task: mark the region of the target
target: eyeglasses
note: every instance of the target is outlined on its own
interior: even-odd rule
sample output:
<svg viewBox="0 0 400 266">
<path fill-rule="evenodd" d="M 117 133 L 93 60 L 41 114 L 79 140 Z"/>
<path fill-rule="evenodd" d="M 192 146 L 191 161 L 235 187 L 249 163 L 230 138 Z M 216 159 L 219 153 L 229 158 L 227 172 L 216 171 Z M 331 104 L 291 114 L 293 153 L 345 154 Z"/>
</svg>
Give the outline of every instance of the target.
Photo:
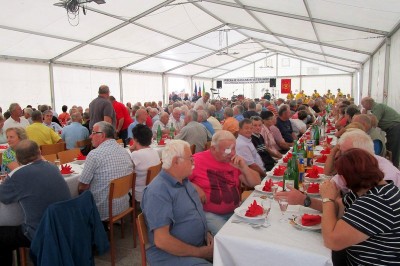
<svg viewBox="0 0 400 266">
<path fill-rule="evenodd" d="M 100 134 L 104 132 L 96 131 L 92 131 L 91 135 L 92 133 L 92 135 L 96 134 Z"/>
<path fill-rule="evenodd" d="M 189 159 L 193 165 L 194 161 L 193 156 L 188 157 L 190 158 L 186 157 L 180 156 L 178 157 L 185 160 Z"/>
</svg>

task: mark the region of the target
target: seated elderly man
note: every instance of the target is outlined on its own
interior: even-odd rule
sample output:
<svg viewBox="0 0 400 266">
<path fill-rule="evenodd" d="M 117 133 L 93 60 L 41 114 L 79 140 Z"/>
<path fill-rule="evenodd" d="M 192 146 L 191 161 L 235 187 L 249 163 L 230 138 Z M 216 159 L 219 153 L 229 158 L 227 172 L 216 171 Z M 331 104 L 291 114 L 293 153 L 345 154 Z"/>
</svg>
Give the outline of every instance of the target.
<svg viewBox="0 0 400 266">
<path fill-rule="evenodd" d="M 184 120 L 185 119 L 181 118 L 181 108 L 179 107 L 175 107 L 173 110 L 171 115 L 170 116 L 168 124 L 168 128 L 170 128 L 172 124 L 175 129 L 177 133 L 178 132 L 182 129 L 185 124 Z"/>
<path fill-rule="evenodd" d="M 43 123 L 44 125 L 54 130 L 56 133 L 61 134 L 62 130 L 62 128 L 58 123 L 54 122 L 52 122 L 53 116 L 53 112 L 51 110 L 47 110 L 43 112 L 43 118 L 44 116 Z"/>
<path fill-rule="evenodd" d="M 215 115 L 216 115 L 215 110 L 216 112 L 215 106 L 211 105 L 210 105 L 207 111 L 208 115 L 207 121 L 212 125 L 214 132 L 214 133 L 222 129 L 222 126 L 218 119 L 217 119 Z"/>
<path fill-rule="evenodd" d="M 79 179 L 79 185 L 78 189 L 80 193 L 89 189 L 92 193 L 102 221 L 106 221 L 109 217 L 108 202 L 109 185 L 112 180 L 125 176 L 133 172 L 133 164 L 129 154 L 124 148 L 119 145 L 114 138 L 115 130 L 113 126 L 109 123 L 104 121 L 97 122 L 99 123 L 94 124 L 91 136 L 92 144 L 96 149 L 92 150 L 87 156 L 85 164 L 81 175 Z M 113 215 L 120 213 L 129 207 L 129 203 L 128 194 L 126 196 L 113 201 Z"/>
<path fill-rule="evenodd" d="M 166 145 L 162 154 L 163 168 L 156 178 L 145 188 L 141 205 L 148 229 L 149 247 L 146 251 L 148 261 L 152 266 L 163 265 L 212 265 L 208 260 L 212 260 L 213 254 L 213 240 L 211 235 L 207 231 L 207 225 L 202 206 L 197 193 L 191 182 L 186 178 L 192 173 L 193 161 L 189 145 L 188 143 L 181 140 L 173 140 Z"/>
<path fill-rule="evenodd" d="M 199 110 L 197 111 L 198 115 L 198 122 L 205 126 L 208 131 L 212 137 L 212 134 L 213 136 L 215 132 L 213 126 L 207 119 L 208 119 L 208 115 L 206 111 L 204 110 Z"/>
<path fill-rule="evenodd" d="M 230 132 L 235 135 L 238 134 L 239 128 L 239 123 L 233 116 L 233 112 L 232 108 L 228 107 L 227 106 L 224 110 L 224 116 L 225 118 L 222 129 Z"/>
<path fill-rule="evenodd" d="M 16 169 L 10 175 L 0 186 L 0 201 L 5 204 L 18 202 L 24 211 L 24 223 L 19 226 L 0 226 L 0 265 L 12 266 L 12 250 L 21 247 L 29 247 L 37 228 L 44 213 L 48 206 L 55 202 L 67 200 L 71 198 L 70 191 L 58 168 L 48 162 L 43 160 L 38 146 L 35 142 L 28 140 L 22 140 L 16 147 L 16 156 L 19 163 L 24 166 Z"/>
<path fill-rule="evenodd" d="M 29 139 L 34 141 L 39 145 L 54 144 L 60 142 L 62 142 L 62 139 L 53 129 L 46 126 L 42 123 L 42 113 L 39 111 L 33 111 L 32 114 L 32 119 L 33 123 L 30 125 L 26 127 L 26 131 L 28 138 Z"/>
<path fill-rule="evenodd" d="M 196 145 L 195 152 L 199 152 L 203 151 L 206 143 L 211 138 L 211 134 L 207 131 L 206 127 L 201 124 L 197 122 L 198 118 L 197 111 L 192 110 L 187 113 L 184 120 L 186 125 L 181 129 L 179 134 L 175 136 L 175 139 L 180 139 L 186 141 L 191 145 Z"/>
<path fill-rule="evenodd" d="M 276 122 L 276 126 L 279 130 L 281 132 L 282 136 L 287 143 L 293 143 L 294 139 L 297 139 L 297 137 L 293 131 L 293 129 L 290 120 L 289 120 L 291 116 L 291 112 L 288 106 L 284 105 L 279 109 L 278 113 L 278 117 Z"/>
<path fill-rule="evenodd" d="M 251 118 L 252 122 L 253 129 L 252 133 L 251 138 L 252 143 L 256 149 L 257 152 L 260 156 L 263 162 L 264 167 L 266 171 L 270 171 L 274 166 L 276 162 L 268 151 L 265 145 L 265 141 L 261 133 L 263 125 L 263 123 L 261 117 L 257 116 Z"/>
<path fill-rule="evenodd" d="M 80 112 L 76 112 L 71 115 L 71 120 L 72 120 L 71 124 L 65 127 L 64 128 L 61 135 L 62 138 L 66 144 L 66 149 L 71 149 L 75 148 L 77 141 L 88 139 L 89 135 L 89 133 L 88 129 L 81 124 L 82 120 L 82 116 Z M 84 148 L 83 146 L 82 149 Z"/>
<path fill-rule="evenodd" d="M 153 136 L 157 136 L 158 125 L 160 128 L 162 132 L 162 134 L 169 134 L 170 130 L 169 126 L 168 128 L 169 114 L 165 112 L 162 112 L 159 117 L 159 120 L 156 120 L 154 123 L 152 128 Z"/>
<path fill-rule="evenodd" d="M 381 156 L 385 156 L 386 154 L 386 133 L 379 128 L 375 127 L 372 127 L 371 122 L 371 120 L 369 116 L 365 114 L 360 114 L 358 115 L 354 115 L 352 119 L 352 122 L 357 122 L 362 124 L 366 133 L 370 136 L 373 141 L 375 154 Z"/>
<path fill-rule="evenodd" d="M 3 128 L 3 132 L 6 132 L 7 129 L 13 127 L 20 127 L 25 128 L 30 125 L 30 122 L 23 116 L 22 109 L 18 103 L 11 103 L 9 107 L 10 116 L 4 123 Z"/>
<path fill-rule="evenodd" d="M 236 140 L 232 133 L 222 130 L 213 135 L 210 149 L 201 153 L 197 153 L 193 156 L 195 164 L 192 175 L 188 178 L 194 185 L 198 193 L 204 209 L 207 221 L 207 226 L 214 236 L 231 216 L 235 208 L 239 207 L 241 194 L 240 193 L 241 183 L 249 187 L 253 187 L 260 183 L 260 177 L 258 173 L 247 166 L 246 161 L 235 153 Z"/>
<path fill-rule="evenodd" d="M 242 105 L 237 105 L 233 107 L 233 115 L 235 119 L 239 122 L 243 120 L 244 119 L 243 112 L 244 114 L 244 109 Z"/>
<path fill-rule="evenodd" d="M 249 167 L 254 170 L 262 177 L 266 177 L 266 171 L 262 160 L 256 149 L 253 144 L 251 138 L 253 131 L 252 121 L 248 117 L 239 122 L 239 134 L 236 140 L 236 154 L 243 158 L 248 166 Z"/>
<path fill-rule="evenodd" d="M 146 110 L 144 109 L 140 109 L 136 111 L 135 116 L 135 121 L 129 125 L 128 130 L 128 139 L 133 139 L 132 129 L 138 124 L 146 124 L 146 122 L 148 115 Z"/>
</svg>

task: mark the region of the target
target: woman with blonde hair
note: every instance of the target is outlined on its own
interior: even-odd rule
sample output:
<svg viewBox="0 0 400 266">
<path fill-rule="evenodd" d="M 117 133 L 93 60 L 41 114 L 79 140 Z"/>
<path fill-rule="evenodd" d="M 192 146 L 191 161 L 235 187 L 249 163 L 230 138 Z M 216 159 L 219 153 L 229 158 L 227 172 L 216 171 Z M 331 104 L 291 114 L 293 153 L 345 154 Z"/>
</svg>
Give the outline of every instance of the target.
<svg viewBox="0 0 400 266">
<path fill-rule="evenodd" d="M 9 128 L 6 130 L 6 134 L 8 145 L 9 143 L 9 148 L 3 152 L 2 159 L 2 170 L 4 170 L 8 173 L 9 173 L 16 168 L 20 166 L 16 159 L 15 148 L 20 141 L 23 140 L 27 139 L 26 130 L 20 127 L 12 127 L 14 128 Z"/>
</svg>

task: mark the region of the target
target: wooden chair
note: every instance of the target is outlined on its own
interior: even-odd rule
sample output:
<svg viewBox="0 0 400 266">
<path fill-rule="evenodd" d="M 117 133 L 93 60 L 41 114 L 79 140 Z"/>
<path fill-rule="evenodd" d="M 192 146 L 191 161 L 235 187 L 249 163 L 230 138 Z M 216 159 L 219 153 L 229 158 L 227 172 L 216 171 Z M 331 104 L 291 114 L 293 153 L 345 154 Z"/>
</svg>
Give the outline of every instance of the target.
<svg viewBox="0 0 400 266">
<path fill-rule="evenodd" d="M 82 148 L 83 146 L 83 149 L 81 151 L 83 155 L 87 155 L 92 149 L 92 144 L 91 139 L 84 139 L 86 140 L 77 141 L 75 147 L 78 148 Z"/>
<path fill-rule="evenodd" d="M 143 213 L 140 213 L 137 218 L 136 220 L 136 224 L 137 224 L 139 238 L 140 246 L 142 261 L 142 266 L 146 266 L 146 260 L 147 262 L 146 255 L 146 246 L 149 242 L 148 240 L 147 227 L 145 221 L 145 219 Z"/>
<path fill-rule="evenodd" d="M 158 174 L 161 171 L 162 165 L 161 161 L 160 163 L 154 166 L 148 168 L 147 173 L 146 181 L 146 185 L 148 185 Z"/>
<path fill-rule="evenodd" d="M 195 154 L 196 149 L 196 145 L 194 144 L 193 143 L 190 147 L 190 148 L 192 155 Z"/>
<path fill-rule="evenodd" d="M 19 256 L 20 262 L 20 266 L 27 266 L 27 258 L 26 253 L 28 249 L 29 251 L 29 248 L 21 247 L 19 248 L 18 249 Z"/>
<path fill-rule="evenodd" d="M 46 155 L 43 155 L 44 159 L 45 159 L 50 162 L 54 163 L 55 161 L 56 159 L 57 161 L 57 154 L 50 154 Z"/>
<path fill-rule="evenodd" d="M 66 145 L 64 142 L 60 142 L 60 143 L 46 145 L 42 145 L 40 146 L 41 152 L 42 155 L 55 154 L 56 154 L 59 152 L 66 150 Z"/>
<path fill-rule="evenodd" d="M 209 150 L 211 146 L 211 141 L 207 141 L 204 148 L 204 151 Z"/>
<path fill-rule="evenodd" d="M 73 148 L 75 149 L 65 150 L 67 151 L 58 152 L 57 155 L 59 159 L 61 164 L 69 163 L 70 162 L 74 161 L 74 160 L 78 155 L 80 153 L 80 149 L 78 148 Z"/>
<path fill-rule="evenodd" d="M 132 221 L 135 221 L 136 214 L 135 201 L 135 190 L 136 174 L 132 173 L 128 175 L 117 179 L 112 180 L 110 184 L 108 204 L 109 206 L 109 219 L 108 219 L 110 231 L 110 239 L 111 261 L 111 265 L 114 266 L 115 264 L 115 250 L 114 233 L 113 224 L 120 220 L 121 220 L 121 237 L 124 238 L 123 223 L 122 218 L 130 214 L 132 215 Z M 132 195 L 130 204 L 129 208 L 117 215 L 113 216 L 113 200 L 120 198 L 128 194 L 132 190 Z M 135 222 L 132 222 L 133 228 L 133 232 L 134 248 L 136 248 L 136 227 Z"/>
</svg>

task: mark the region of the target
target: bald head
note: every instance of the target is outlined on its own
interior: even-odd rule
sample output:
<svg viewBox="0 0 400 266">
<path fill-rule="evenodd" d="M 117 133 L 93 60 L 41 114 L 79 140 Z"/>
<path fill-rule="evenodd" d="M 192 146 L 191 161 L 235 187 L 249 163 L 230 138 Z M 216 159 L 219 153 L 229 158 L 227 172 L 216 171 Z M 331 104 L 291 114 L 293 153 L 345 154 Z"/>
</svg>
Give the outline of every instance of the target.
<svg viewBox="0 0 400 266">
<path fill-rule="evenodd" d="M 364 114 L 358 114 L 360 115 L 356 115 L 352 118 L 352 122 L 357 122 L 363 125 L 364 128 L 366 132 L 370 132 L 369 131 L 371 128 L 371 121 L 368 115 Z"/>
</svg>

